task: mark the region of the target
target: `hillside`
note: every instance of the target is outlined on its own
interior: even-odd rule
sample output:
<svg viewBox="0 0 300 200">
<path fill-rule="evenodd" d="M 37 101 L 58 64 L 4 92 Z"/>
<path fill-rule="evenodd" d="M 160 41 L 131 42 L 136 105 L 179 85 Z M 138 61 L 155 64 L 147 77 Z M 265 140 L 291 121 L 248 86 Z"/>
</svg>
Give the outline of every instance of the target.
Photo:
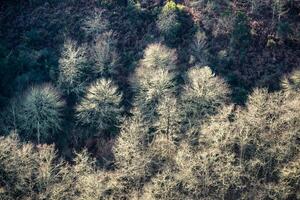
<svg viewBox="0 0 300 200">
<path fill-rule="evenodd" d="M 0 2 L 0 199 L 72 199 L 77 200 L 114 199 L 300 199 L 300 14 L 300 0 L 94 0 L 11 0 Z"/>
</svg>

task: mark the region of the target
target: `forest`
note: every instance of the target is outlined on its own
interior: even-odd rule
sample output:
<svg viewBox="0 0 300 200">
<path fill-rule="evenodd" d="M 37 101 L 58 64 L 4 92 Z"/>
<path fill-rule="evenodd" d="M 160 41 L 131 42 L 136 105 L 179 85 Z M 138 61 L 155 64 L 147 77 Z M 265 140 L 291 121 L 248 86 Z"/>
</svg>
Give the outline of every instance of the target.
<svg viewBox="0 0 300 200">
<path fill-rule="evenodd" d="M 300 0 L 1 0 L 0 5 L 0 200 L 293 200 L 300 199 Z"/>
</svg>

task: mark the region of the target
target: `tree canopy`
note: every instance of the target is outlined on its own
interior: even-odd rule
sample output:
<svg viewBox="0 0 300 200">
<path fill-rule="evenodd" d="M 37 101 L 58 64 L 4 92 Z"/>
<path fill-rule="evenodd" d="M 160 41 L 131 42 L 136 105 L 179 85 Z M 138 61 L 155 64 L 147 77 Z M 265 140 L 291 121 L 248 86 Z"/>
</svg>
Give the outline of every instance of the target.
<svg viewBox="0 0 300 200">
<path fill-rule="evenodd" d="M 0 200 L 145 200 L 253 200 L 289 200 L 300 199 L 300 0 L 131 0 L 13 0 L 0 3 Z"/>
</svg>

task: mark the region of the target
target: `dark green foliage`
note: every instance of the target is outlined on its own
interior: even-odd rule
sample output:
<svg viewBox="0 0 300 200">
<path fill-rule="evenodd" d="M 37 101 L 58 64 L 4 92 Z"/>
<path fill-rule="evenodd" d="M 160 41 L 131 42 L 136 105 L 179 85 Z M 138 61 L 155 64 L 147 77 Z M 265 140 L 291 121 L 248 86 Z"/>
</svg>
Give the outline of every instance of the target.
<svg viewBox="0 0 300 200">
<path fill-rule="evenodd" d="M 3 45 L 5 44 L 0 43 L 0 76 L 3 77 L 0 81 L 0 91 L 2 91 L 0 94 L 0 107 L 1 107 L 6 103 L 6 99 L 5 96 L 8 93 L 6 89 L 8 86 L 8 81 L 10 80 L 13 73 L 8 69 L 8 60 L 9 58 L 8 53 L 8 49 Z"/>
<path fill-rule="evenodd" d="M 238 12 L 235 17 L 232 34 L 230 43 L 232 48 L 235 50 L 244 52 L 249 46 L 251 42 L 251 36 L 249 22 L 248 18 L 246 14 L 242 12 Z"/>
<path fill-rule="evenodd" d="M 278 37 L 283 38 L 281 39 L 285 39 L 289 38 L 292 33 L 292 31 L 288 22 L 279 21 L 277 27 L 277 33 Z"/>
</svg>

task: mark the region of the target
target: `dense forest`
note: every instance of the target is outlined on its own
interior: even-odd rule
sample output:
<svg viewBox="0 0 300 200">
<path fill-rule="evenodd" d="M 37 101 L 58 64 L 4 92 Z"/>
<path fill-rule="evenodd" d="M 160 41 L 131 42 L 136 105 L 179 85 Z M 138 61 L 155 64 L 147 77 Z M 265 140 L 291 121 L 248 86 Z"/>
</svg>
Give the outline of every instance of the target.
<svg viewBox="0 0 300 200">
<path fill-rule="evenodd" d="M 237 200 L 289 200 L 300 199 L 300 0 L 2 0 L 0 4 L 0 200 L 103 200 L 107 199 L 124 200 Z"/>
</svg>

